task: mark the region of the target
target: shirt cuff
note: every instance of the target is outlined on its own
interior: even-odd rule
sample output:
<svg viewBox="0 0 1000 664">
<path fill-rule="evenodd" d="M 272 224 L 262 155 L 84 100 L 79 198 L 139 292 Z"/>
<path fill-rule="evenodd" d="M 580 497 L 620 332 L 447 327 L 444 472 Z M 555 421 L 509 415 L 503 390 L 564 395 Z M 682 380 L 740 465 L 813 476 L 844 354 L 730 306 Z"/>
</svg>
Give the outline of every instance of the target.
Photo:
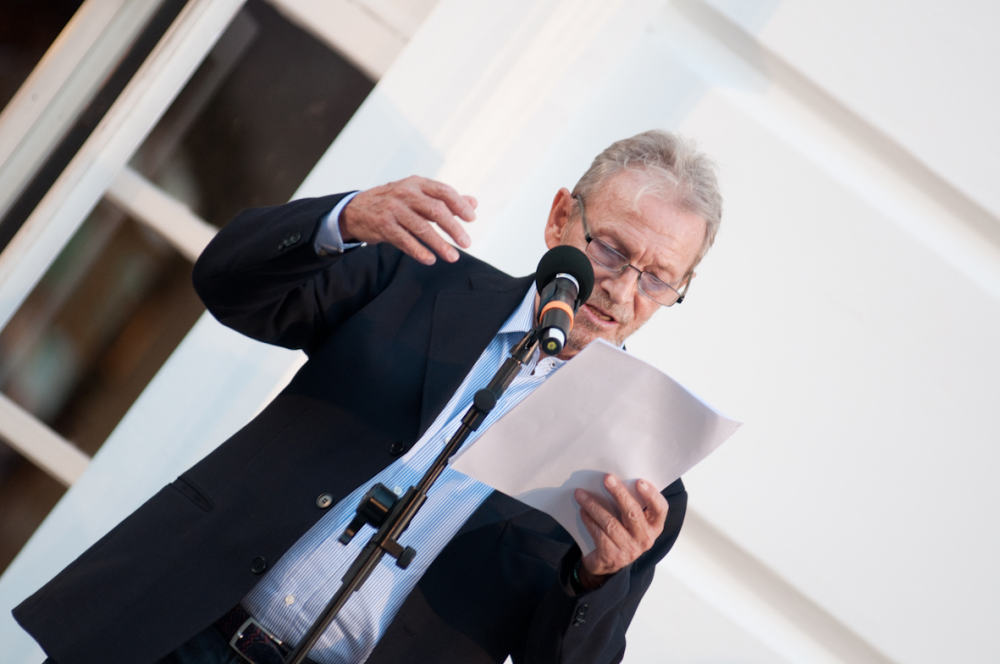
<svg viewBox="0 0 1000 664">
<path fill-rule="evenodd" d="M 319 256 L 337 255 L 342 254 L 345 250 L 357 247 L 365 246 L 365 242 L 344 243 L 339 227 L 339 218 L 342 211 L 345 207 L 359 192 L 355 191 L 344 196 L 333 209 L 320 219 L 320 226 L 314 242 L 314 249 Z"/>
</svg>

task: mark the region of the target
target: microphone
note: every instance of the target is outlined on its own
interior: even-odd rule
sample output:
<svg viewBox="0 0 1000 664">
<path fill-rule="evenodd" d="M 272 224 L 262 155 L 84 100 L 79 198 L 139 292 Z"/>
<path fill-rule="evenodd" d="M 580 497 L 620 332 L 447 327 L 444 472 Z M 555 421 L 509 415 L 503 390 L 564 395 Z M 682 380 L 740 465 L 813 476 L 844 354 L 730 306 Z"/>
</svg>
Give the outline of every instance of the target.
<svg viewBox="0 0 1000 664">
<path fill-rule="evenodd" d="M 548 251 L 540 260 L 536 273 L 536 286 L 540 296 L 538 325 L 540 346 L 547 355 L 556 355 L 563 349 L 573 324 L 575 314 L 580 305 L 590 297 L 594 283 L 594 273 L 590 261 L 583 252 L 569 245 L 560 245 Z"/>
</svg>

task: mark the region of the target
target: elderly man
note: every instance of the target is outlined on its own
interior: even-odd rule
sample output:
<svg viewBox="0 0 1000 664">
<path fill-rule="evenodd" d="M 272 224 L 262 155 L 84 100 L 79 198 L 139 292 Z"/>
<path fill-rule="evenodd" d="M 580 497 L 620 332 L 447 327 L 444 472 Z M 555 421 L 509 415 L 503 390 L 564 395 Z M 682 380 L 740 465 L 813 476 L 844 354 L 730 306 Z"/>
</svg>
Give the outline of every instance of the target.
<svg viewBox="0 0 1000 664">
<path fill-rule="evenodd" d="M 336 541 L 366 489 L 377 481 L 399 491 L 415 482 L 454 431 L 475 391 L 485 385 L 511 348 L 533 325 L 538 298 L 532 278 L 514 279 L 454 249 L 431 228 L 435 223 L 464 248 L 470 243 L 462 224 L 473 220 L 476 201 L 434 181 L 413 177 L 378 188 L 242 213 L 218 234 L 195 266 L 195 286 L 211 312 L 224 324 L 262 341 L 304 350 L 310 358 L 285 390 L 251 423 L 160 492 L 15 611 L 17 618 L 58 664 L 276 662 L 301 638 L 334 591 L 365 536 L 345 547 Z M 617 512 L 584 491 L 575 496 L 597 549 L 585 557 L 555 520 L 448 468 L 402 540 L 419 551 L 409 569 L 382 563 L 308 654 L 313 662 L 504 662 L 614 662 L 623 657 L 627 627 L 658 563 L 679 535 L 687 495 L 680 480 L 661 491 L 639 480 L 636 500 L 613 475 L 604 480 Z M 616 143 L 599 155 L 573 191 L 557 191 L 543 232 L 548 247 L 569 244 L 584 250 L 595 268 L 595 286 L 558 358 L 535 357 L 521 370 L 480 431 L 524 398 L 562 364 L 598 337 L 619 345 L 661 307 L 680 302 L 719 225 L 721 203 L 711 165 L 691 145 L 665 132 L 651 131 Z"/>
</svg>

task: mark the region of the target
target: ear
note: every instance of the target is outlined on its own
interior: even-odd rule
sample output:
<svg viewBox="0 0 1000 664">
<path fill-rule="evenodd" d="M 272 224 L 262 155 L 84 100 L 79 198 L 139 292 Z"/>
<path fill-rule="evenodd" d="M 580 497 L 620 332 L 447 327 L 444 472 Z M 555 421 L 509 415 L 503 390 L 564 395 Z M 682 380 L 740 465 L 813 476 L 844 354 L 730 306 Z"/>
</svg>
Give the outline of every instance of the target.
<svg viewBox="0 0 1000 664">
<path fill-rule="evenodd" d="M 564 187 L 556 193 L 544 231 L 545 245 L 550 249 L 563 243 L 563 238 L 570 221 L 573 208 L 575 203 L 569 190 Z"/>
</svg>

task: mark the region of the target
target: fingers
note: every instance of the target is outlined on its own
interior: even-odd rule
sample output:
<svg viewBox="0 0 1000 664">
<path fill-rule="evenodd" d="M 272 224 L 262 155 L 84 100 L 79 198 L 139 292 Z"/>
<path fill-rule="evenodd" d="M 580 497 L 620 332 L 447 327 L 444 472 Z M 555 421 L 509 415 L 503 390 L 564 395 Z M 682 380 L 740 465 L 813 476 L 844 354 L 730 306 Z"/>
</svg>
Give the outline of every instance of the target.
<svg viewBox="0 0 1000 664">
<path fill-rule="evenodd" d="M 573 493 L 576 500 L 581 507 L 581 516 L 586 521 L 588 519 L 596 525 L 601 531 L 605 535 L 609 536 L 622 526 L 615 516 L 590 493 L 582 489 L 578 489 Z"/>
<path fill-rule="evenodd" d="M 588 571 L 596 575 L 611 574 L 625 566 L 630 562 L 611 539 L 601 526 L 585 509 L 581 509 L 581 519 L 595 544 L 595 549 L 582 558 L 582 562 Z"/>
<path fill-rule="evenodd" d="M 416 198 L 411 202 L 408 217 L 419 224 L 421 229 L 433 232 L 433 229 L 428 222 L 434 222 L 460 246 L 467 249 L 471 244 L 471 240 L 462 225 L 456 218 L 452 210 L 441 200 L 422 196 Z M 414 228 L 410 230 L 418 230 Z"/>
<path fill-rule="evenodd" d="M 605 475 L 605 487 L 611 495 L 621 516 L 617 517 L 597 499 L 587 491 L 577 490 L 574 495 L 581 507 L 581 519 L 594 541 L 596 550 L 584 558 L 584 564 L 591 573 L 598 574 L 613 573 L 629 564 L 650 549 L 662 531 L 668 508 L 667 501 L 647 482 L 640 479 L 637 483 L 637 491 L 644 505 L 637 500 L 615 476 Z"/>
<path fill-rule="evenodd" d="M 401 227 L 420 240 L 435 253 L 449 262 L 456 262 L 459 257 L 458 251 L 453 247 L 439 234 L 433 228 L 424 217 L 407 208 L 397 213 L 397 220 Z M 468 236 L 462 232 L 468 245 Z M 430 256 L 432 264 L 434 256 Z"/>
<path fill-rule="evenodd" d="M 441 182 L 415 177 L 415 182 L 421 195 L 414 196 L 408 201 L 412 210 L 425 220 L 435 223 L 461 247 L 468 248 L 471 244 L 471 240 L 456 216 L 469 223 L 475 219 L 475 199 L 470 200 L 466 197 L 459 195 L 455 189 Z M 422 230 L 419 236 L 424 240 L 427 232 Z M 436 253 L 447 259 L 440 251 Z M 459 254 L 454 253 L 455 261 Z"/>
<path fill-rule="evenodd" d="M 476 220 L 475 212 L 476 202 L 473 197 L 462 196 L 452 187 L 443 183 L 423 178 L 418 178 L 421 189 L 425 194 L 446 204 L 452 214 L 470 222 Z"/>
<path fill-rule="evenodd" d="M 621 515 L 621 521 L 628 531 L 634 535 L 646 524 L 646 518 L 643 510 L 643 506 L 638 503 L 622 483 L 613 474 L 606 474 L 604 481 L 605 487 L 612 496 Z"/>
<path fill-rule="evenodd" d="M 653 486 L 645 480 L 639 479 L 636 484 L 637 491 L 646 503 L 644 512 L 647 522 L 655 529 L 657 538 L 662 531 L 668 511 L 669 505 L 667 501 L 659 491 Z"/>
<path fill-rule="evenodd" d="M 426 265 L 432 265 L 435 261 L 434 254 L 416 239 L 414 234 L 394 220 L 396 225 L 390 225 L 384 230 L 384 234 L 376 241 L 366 240 L 371 243 L 386 241 L 398 248 L 418 261 Z M 451 258 L 449 254 L 446 259 Z"/>
<path fill-rule="evenodd" d="M 374 244 L 387 241 L 422 263 L 429 265 L 435 262 L 435 253 L 451 263 L 459 259 L 459 253 L 431 225 L 436 224 L 461 247 L 468 247 L 472 242 L 457 217 L 467 222 L 475 219 L 476 198 L 463 196 L 446 184 L 416 176 L 411 177 L 361 192 L 346 206 L 339 221 L 343 238 Z"/>
<path fill-rule="evenodd" d="M 612 574 L 632 562 L 640 553 L 634 545 L 621 523 L 588 492 L 578 489 L 574 494 L 581 508 L 580 514 L 582 522 L 594 541 L 595 550 L 583 558 L 583 564 L 590 573 L 596 575 Z"/>
</svg>

